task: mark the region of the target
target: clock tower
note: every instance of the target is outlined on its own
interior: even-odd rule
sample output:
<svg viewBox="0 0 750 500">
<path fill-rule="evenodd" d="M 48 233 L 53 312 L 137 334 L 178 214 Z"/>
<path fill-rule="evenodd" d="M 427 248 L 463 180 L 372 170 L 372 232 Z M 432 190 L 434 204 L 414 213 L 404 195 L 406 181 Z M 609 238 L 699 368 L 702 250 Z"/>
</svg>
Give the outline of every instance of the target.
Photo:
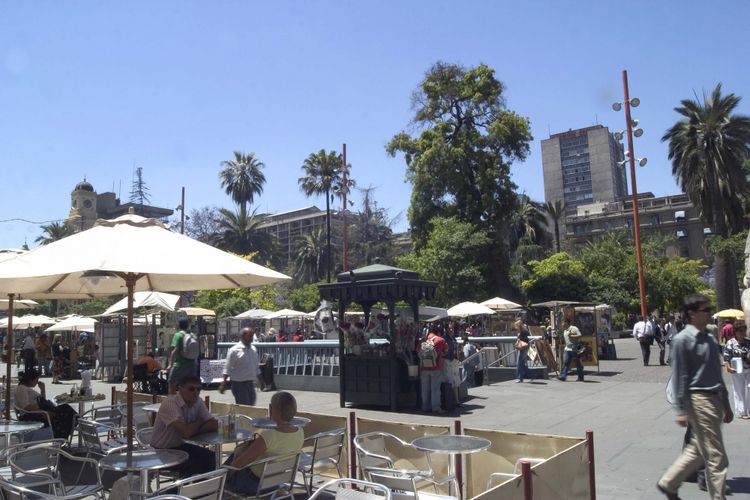
<svg viewBox="0 0 750 500">
<path fill-rule="evenodd" d="M 97 218 L 97 195 L 92 185 L 89 183 L 85 179 L 76 185 L 71 194 L 71 207 L 69 215 L 66 222 L 72 226 L 76 232 L 88 229 L 92 227 Z"/>
</svg>

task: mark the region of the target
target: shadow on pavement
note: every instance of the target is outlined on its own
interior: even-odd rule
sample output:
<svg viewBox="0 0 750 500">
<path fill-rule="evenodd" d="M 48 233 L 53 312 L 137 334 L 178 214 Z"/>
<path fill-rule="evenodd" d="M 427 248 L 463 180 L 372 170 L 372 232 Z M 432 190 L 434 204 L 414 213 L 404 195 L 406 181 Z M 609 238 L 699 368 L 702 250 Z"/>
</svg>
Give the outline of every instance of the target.
<svg viewBox="0 0 750 500">
<path fill-rule="evenodd" d="M 727 484 L 731 489 L 733 494 L 746 494 L 750 493 L 750 478 L 746 477 L 736 477 L 727 480 Z"/>
</svg>

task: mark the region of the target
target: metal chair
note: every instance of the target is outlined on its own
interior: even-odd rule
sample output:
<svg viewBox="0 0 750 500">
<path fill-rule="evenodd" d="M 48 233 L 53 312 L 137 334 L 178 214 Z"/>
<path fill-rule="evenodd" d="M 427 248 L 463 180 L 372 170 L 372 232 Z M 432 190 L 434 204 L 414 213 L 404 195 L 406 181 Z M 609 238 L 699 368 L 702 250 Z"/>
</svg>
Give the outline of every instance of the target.
<svg viewBox="0 0 750 500">
<path fill-rule="evenodd" d="M 302 452 L 297 470 L 302 473 L 303 478 L 308 494 L 312 494 L 314 475 L 321 475 L 316 471 L 331 465 L 335 466 L 338 476 L 342 477 L 340 466 L 340 460 L 346 434 L 346 428 L 340 428 L 329 431 L 322 432 L 305 438 L 305 446 L 312 446 L 311 452 Z"/>
<path fill-rule="evenodd" d="M 148 497 L 148 500 L 192 500 L 189 498 L 184 496 L 172 494 L 166 494 L 164 495 L 155 496 L 151 497 Z"/>
<path fill-rule="evenodd" d="M 151 441 L 153 433 L 153 427 L 147 427 L 145 428 L 141 428 L 136 431 L 135 438 L 137 442 L 140 447 L 145 448 L 151 447 Z"/>
<path fill-rule="evenodd" d="M 260 478 L 256 495 L 249 497 L 239 494 L 244 498 L 252 498 L 257 500 L 262 498 L 269 497 L 274 499 L 287 498 L 294 499 L 293 488 L 298 467 L 300 452 L 286 455 L 271 457 L 251 463 L 241 468 L 234 467 L 230 465 L 223 465 L 221 466 L 229 471 L 236 473 L 250 467 L 262 465 L 263 469 Z"/>
<path fill-rule="evenodd" d="M 388 469 L 397 469 L 395 462 L 389 454 L 388 447 L 389 443 L 394 443 L 400 448 L 414 450 L 411 445 L 394 435 L 386 432 L 376 431 L 372 432 L 356 435 L 354 441 L 359 467 L 359 475 L 366 480 L 366 476 L 364 472 L 367 468 L 376 467 Z M 430 466 L 430 470 L 409 470 L 403 471 L 421 478 L 432 478 L 434 474 Z M 430 464 L 429 454 L 425 454 L 427 459 L 428 464 Z"/>
<path fill-rule="evenodd" d="M 324 484 L 309 497 L 309 500 L 316 499 L 324 495 L 328 498 L 343 500 L 388 500 L 392 499 L 391 490 L 382 485 L 362 480 L 344 478 L 332 480 Z"/>
<path fill-rule="evenodd" d="M 179 480 L 162 489 L 150 494 L 147 498 L 151 499 L 156 497 L 167 496 L 171 496 L 168 492 L 176 491 L 177 498 L 189 498 L 193 500 L 222 500 L 224 493 L 227 471 L 226 469 L 220 469 L 210 472 Z M 131 496 L 147 494 L 132 493 Z"/>
<path fill-rule="evenodd" d="M 392 498 L 403 500 L 457 500 L 457 497 L 435 493 L 428 493 L 417 489 L 416 481 L 419 479 L 433 483 L 435 486 L 445 484 L 449 482 L 456 482 L 455 478 L 449 478 L 439 481 L 428 478 L 419 478 L 404 471 L 394 469 L 378 468 L 368 468 L 367 473 L 371 482 L 379 484 L 391 490 Z M 456 485 L 456 491 L 458 491 L 457 484 Z"/>
<path fill-rule="evenodd" d="M 547 459 L 534 457 L 522 457 L 517 459 L 514 465 L 513 473 L 505 473 L 499 472 L 491 473 L 487 481 L 485 490 L 490 490 L 496 479 L 503 479 L 508 480 L 519 476 L 522 462 L 529 462 L 532 466 L 543 462 Z"/>
<path fill-rule="evenodd" d="M 149 414 L 142 409 L 147 403 L 134 403 L 133 408 L 133 424 L 136 431 L 143 428 L 152 426 L 151 425 Z M 128 409 L 126 405 L 120 405 L 118 410 L 121 416 L 121 425 L 126 422 L 128 414 Z"/>
<path fill-rule="evenodd" d="M 30 433 L 32 440 L 37 441 L 47 439 L 54 439 L 51 418 L 48 412 L 41 410 L 25 410 L 17 406 L 14 406 L 14 410 L 17 416 L 18 420 L 24 420 L 23 416 L 30 416 L 26 420 L 42 421 L 46 426 Z"/>
<path fill-rule="evenodd" d="M 108 427 L 93 421 L 83 420 L 78 420 L 78 428 L 81 445 L 86 452 L 86 456 L 90 458 L 91 454 L 101 457 L 114 452 L 120 451 L 127 446 L 127 438 L 122 436 L 124 429 L 112 427 Z M 102 440 L 102 429 L 107 436 L 117 436 L 113 438 Z"/>
<path fill-rule="evenodd" d="M 54 447 L 59 448 L 68 442 L 64 439 L 52 439 L 48 440 L 21 442 L 0 449 L 0 475 L 0 479 L 11 481 L 13 478 L 9 461 L 9 457 L 18 451 L 29 449 Z M 39 468 L 47 467 L 46 456 L 40 456 Z"/>
<path fill-rule="evenodd" d="M 45 447 L 21 450 L 14 453 L 9 459 L 13 481 L 16 482 L 18 476 L 35 476 L 41 480 L 49 480 L 45 484 L 50 494 L 62 497 L 74 496 L 78 498 L 95 496 L 102 499 L 103 486 L 98 462 L 94 459 L 73 456 L 58 448 Z M 80 471 L 76 480 L 71 484 L 66 484 L 60 467 L 63 461 L 76 467 L 80 467 Z M 81 482 L 85 470 L 91 471 L 96 479 L 93 483 Z M 45 467 L 39 467 L 39 459 L 46 459 Z"/>
</svg>

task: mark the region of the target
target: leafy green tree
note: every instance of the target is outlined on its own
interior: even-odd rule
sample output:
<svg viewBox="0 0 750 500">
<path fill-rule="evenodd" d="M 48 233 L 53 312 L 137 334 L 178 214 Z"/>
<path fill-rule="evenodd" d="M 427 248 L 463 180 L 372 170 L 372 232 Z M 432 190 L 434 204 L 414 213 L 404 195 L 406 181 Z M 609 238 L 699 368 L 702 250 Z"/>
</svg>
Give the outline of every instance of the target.
<svg viewBox="0 0 750 500">
<path fill-rule="evenodd" d="M 274 258 L 279 255 L 275 250 L 275 240 L 272 235 L 258 230 L 261 220 L 254 211 L 250 214 L 240 212 L 234 212 L 223 208 L 219 209 L 218 230 L 213 240 L 213 244 L 223 250 L 243 255 L 251 253 L 257 254 L 257 260 L 266 265 L 275 265 Z"/>
<path fill-rule="evenodd" d="M 513 161 L 526 159 L 532 137 L 528 119 L 505 108 L 504 84 L 496 78 L 492 69 L 485 65 L 467 69 L 458 65 L 439 62 L 430 68 L 412 98 L 413 124 L 422 131 L 415 138 L 403 131 L 394 136 L 385 148 L 392 157 L 402 152 L 407 166 L 406 177 L 413 187 L 408 216 L 412 238 L 417 250 L 426 245 L 431 233 L 433 217 L 456 217 L 461 221 L 472 224 L 489 235 L 491 243 L 485 248 L 481 264 L 481 274 L 493 283 L 493 288 L 508 291 L 509 219 L 516 201 L 515 186 L 510 177 L 510 167 Z"/>
<path fill-rule="evenodd" d="M 589 297 L 589 286 L 586 269 L 583 263 L 573 258 L 565 252 L 559 252 L 543 260 L 528 262 L 531 272 L 531 277 L 523 282 L 522 286 L 528 298 L 532 303 L 553 300 L 587 301 Z"/>
<path fill-rule="evenodd" d="M 424 246 L 408 254 L 396 257 L 396 266 L 417 271 L 422 279 L 436 281 L 438 285 L 436 293 L 435 304 L 446 306 L 454 305 L 459 302 L 476 299 L 487 295 L 487 285 L 480 265 L 484 250 L 490 244 L 490 240 L 486 232 L 469 223 L 460 221 L 456 218 L 448 218 L 436 217 L 429 222 L 432 229 Z"/>
<path fill-rule="evenodd" d="M 326 253 L 327 249 L 324 235 L 321 229 L 317 229 L 304 235 L 297 240 L 294 262 L 294 279 L 297 284 L 304 284 L 313 283 L 319 281 L 325 273 L 324 264 L 326 261 Z"/>
<path fill-rule="evenodd" d="M 74 234 L 74 229 L 68 224 L 64 222 L 56 222 L 58 221 L 40 226 L 44 233 L 35 239 L 35 242 L 44 245 L 48 244 Z"/>
<path fill-rule="evenodd" d="M 244 216 L 247 212 L 247 208 L 253 203 L 255 196 L 261 194 L 266 180 L 262 170 L 266 166 L 253 153 L 245 154 L 239 151 L 234 151 L 234 159 L 221 162 L 222 169 L 219 174 L 222 188 L 239 207 L 239 213 Z"/>
<path fill-rule="evenodd" d="M 185 234 L 194 239 L 209 244 L 214 242 L 221 230 L 221 226 L 220 222 L 221 218 L 220 209 L 216 207 L 205 206 L 198 209 L 193 209 L 186 221 L 185 226 Z"/>
<path fill-rule="evenodd" d="M 723 237 L 715 235 L 706 240 L 706 250 L 708 255 L 715 257 L 720 254 L 724 254 L 731 255 L 734 262 L 742 264 L 745 260 L 745 247 L 747 239 L 748 229 L 734 234 L 727 237 Z M 737 282 L 739 287 L 743 287 L 743 281 L 745 270 L 743 265 L 737 265 Z"/>
<path fill-rule="evenodd" d="M 150 203 L 150 195 L 147 193 L 151 190 L 147 186 L 143 178 L 143 171 L 142 167 L 136 167 L 134 174 L 134 178 L 132 184 L 129 201 L 133 203 L 137 203 L 143 205 Z"/>
<path fill-rule="evenodd" d="M 683 117 L 663 135 L 662 140 L 669 143 L 669 158 L 672 162 L 672 172 L 683 190 L 699 210 L 704 221 L 710 225 L 714 234 L 724 238 L 738 232 L 747 227 L 746 219 L 750 189 L 743 164 L 750 156 L 750 117 L 734 113 L 741 99 L 734 94 L 722 95 L 719 83 L 709 97 L 705 93 L 701 102 L 694 100 L 683 100 L 675 110 Z M 715 257 L 715 280 L 718 308 L 722 309 L 739 305 L 739 290 L 735 279 L 737 264 L 728 251 L 719 251 Z"/>
<path fill-rule="evenodd" d="M 195 306 L 211 309 L 217 312 L 217 317 L 233 316 L 253 307 L 271 310 L 279 309 L 284 300 L 279 293 L 279 285 L 268 285 L 260 287 L 245 289 L 230 289 L 198 291 L 196 297 Z"/>
<path fill-rule="evenodd" d="M 342 155 L 334 151 L 325 152 L 322 148 L 319 152 L 310 154 L 304 161 L 302 167 L 305 175 L 297 180 L 301 189 L 308 197 L 324 194 L 326 199 L 326 240 L 327 249 L 331 249 L 331 236 L 330 213 L 331 192 L 337 187 L 337 193 L 342 193 L 344 188 L 343 181 Z M 332 252 L 327 252 L 327 281 L 330 282 L 332 266 L 331 262 Z"/>
<path fill-rule="evenodd" d="M 563 200 L 558 199 L 553 201 L 547 201 L 542 207 L 543 211 L 552 223 L 554 237 L 555 239 L 555 251 L 559 253 L 561 249 L 560 244 L 560 220 L 565 216 L 566 206 Z"/>
<path fill-rule="evenodd" d="M 320 296 L 317 284 L 315 283 L 314 283 L 299 287 L 295 287 L 287 294 L 287 301 L 289 302 L 292 309 L 300 311 L 309 312 L 316 310 L 320 305 Z"/>
<path fill-rule="evenodd" d="M 392 222 L 385 209 L 379 207 L 372 195 L 373 187 L 360 189 L 363 195 L 362 207 L 360 211 L 353 215 L 349 233 L 351 253 L 350 260 L 352 268 L 373 264 L 377 257 L 382 264 L 392 264 L 395 250 L 392 240 L 393 233 L 391 228 Z"/>
</svg>

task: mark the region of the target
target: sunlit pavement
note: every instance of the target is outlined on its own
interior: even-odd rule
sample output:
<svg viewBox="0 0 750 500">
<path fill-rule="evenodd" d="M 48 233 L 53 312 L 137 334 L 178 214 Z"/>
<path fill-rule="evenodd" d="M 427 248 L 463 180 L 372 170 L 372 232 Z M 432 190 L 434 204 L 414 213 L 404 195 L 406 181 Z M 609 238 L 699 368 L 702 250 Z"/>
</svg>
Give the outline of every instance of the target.
<svg viewBox="0 0 750 500">
<path fill-rule="evenodd" d="M 440 416 L 427 415 L 420 412 L 391 413 L 387 411 L 357 408 L 340 408 L 338 394 L 292 391 L 297 399 L 300 410 L 324 414 L 347 415 L 352 411 L 363 417 L 406 422 L 448 423 L 459 417 L 464 427 L 475 427 L 508 431 L 577 436 L 584 436 L 586 430 L 594 430 L 597 480 L 597 499 L 650 499 L 665 498 L 655 490 L 655 482 L 677 456 L 680 450 L 684 431 L 673 422 L 674 413 L 665 400 L 665 385 L 670 373 L 669 366 L 658 366 L 658 349 L 652 348 L 651 366 L 642 366 L 639 345 L 631 338 L 616 340 L 619 359 L 615 361 L 601 361 L 599 373 L 588 367 L 584 383 L 576 382 L 574 376 L 563 382 L 553 379 L 516 384 L 512 381 L 472 389 L 462 411 Z M 736 420 L 723 428 L 730 462 L 729 482 L 737 499 L 750 496 L 750 465 L 749 460 L 750 420 Z M 708 496 L 693 483 L 686 483 L 679 492 L 683 499 L 702 499 Z M 49 398 L 71 389 L 72 381 L 52 386 L 50 378 L 44 378 Z M 111 384 L 94 381 L 95 392 L 105 393 L 108 403 L 112 386 L 123 391 L 125 384 Z M 217 401 L 233 401 L 229 390 L 223 396 L 214 388 L 201 393 Z M 268 406 L 273 392 L 259 392 L 257 406 Z"/>
</svg>

